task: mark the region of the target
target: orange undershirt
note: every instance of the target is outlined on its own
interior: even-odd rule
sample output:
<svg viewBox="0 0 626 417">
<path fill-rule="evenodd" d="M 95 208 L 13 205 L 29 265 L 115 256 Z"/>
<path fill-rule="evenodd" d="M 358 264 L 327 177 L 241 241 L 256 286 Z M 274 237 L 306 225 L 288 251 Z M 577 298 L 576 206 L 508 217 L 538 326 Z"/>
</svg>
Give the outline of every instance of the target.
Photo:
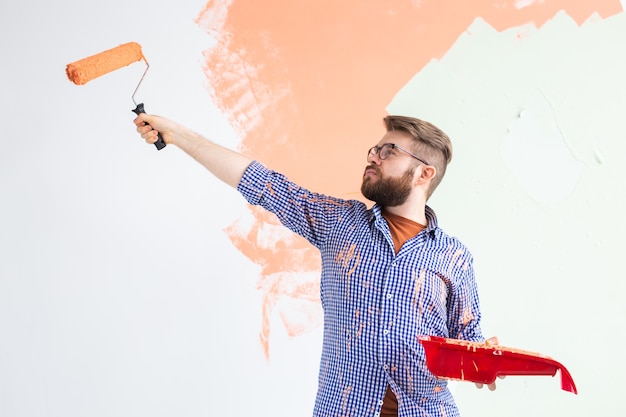
<svg viewBox="0 0 626 417">
<path fill-rule="evenodd" d="M 388 223 L 394 245 L 395 253 L 397 254 L 404 243 L 408 240 L 414 237 L 425 228 L 425 226 L 403 217 L 395 215 L 383 210 L 382 214 Z M 395 395 L 388 385 L 382 407 L 380 417 L 398 417 L 398 403 Z"/>
</svg>

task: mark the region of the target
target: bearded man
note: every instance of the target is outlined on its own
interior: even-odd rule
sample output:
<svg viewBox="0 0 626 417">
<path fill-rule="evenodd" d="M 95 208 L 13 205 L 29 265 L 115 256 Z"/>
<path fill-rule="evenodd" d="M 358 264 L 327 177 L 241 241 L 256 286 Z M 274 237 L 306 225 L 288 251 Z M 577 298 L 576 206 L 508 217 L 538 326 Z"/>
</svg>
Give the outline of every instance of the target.
<svg viewBox="0 0 626 417">
<path fill-rule="evenodd" d="M 446 234 L 440 227 L 434 212 L 426 203 L 441 181 L 452 156 L 452 145 L 447 135 L 431 123 L 407 116 L 388 116 L 383 119 L 387 131 L 376 145 L 369 149 L 361 189 L 364 196 L 375 203 L 370 209 L 361 201 L 340 199 L 309 191 L 293 183 L 285 176 L 240 153 L 227 149 L 176 123 L 154 115 L 140 114 L 135 120 L 137 130 L 147 143 L 156 143 L 159 132 L 166 144 L 174 144 L 190 155 L 220 179 L 238 190 L 250 204 L 258 205 L 275 214 L 283 225 L 306 239 L 320 251 L 321 263 L 320 299 L 324 315 L 324 332 L 316 399 L 313 413 L 314 417 L 365 416 L 459 416 L 459 411 L 445 381 L 437 378 L 426 367 L 424 350 L 417 338 L 428 335 L 479 342 L 484 341 L 480 326 L 481 316 L 472 255 L 459 240 Z"/>
</svg>

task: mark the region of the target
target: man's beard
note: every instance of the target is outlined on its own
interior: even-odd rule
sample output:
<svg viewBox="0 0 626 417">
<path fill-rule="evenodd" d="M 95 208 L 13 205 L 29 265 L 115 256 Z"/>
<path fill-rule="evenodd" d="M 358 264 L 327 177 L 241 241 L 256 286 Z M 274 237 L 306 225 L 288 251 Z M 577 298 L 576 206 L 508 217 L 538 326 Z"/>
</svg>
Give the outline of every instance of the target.
<svg viewBox="0 0 626 417">
<path fill-rule="evenodd" d="M 361 191 L 366 198 L 377 203 L 383 207 L 391 207 L 398 206 L 406 202 L 411 192 L 412 188 L 413 176 L 415 171 L 415 167 L 406 171 L 402 176 L 385 178 L 381 176 L 379 168 L 375 166 L 371 166 L 367 168 L 375 169 L 378 178 L 374 179 L 370 177 L 365 177 L 362 182 Z"/>
</svg>

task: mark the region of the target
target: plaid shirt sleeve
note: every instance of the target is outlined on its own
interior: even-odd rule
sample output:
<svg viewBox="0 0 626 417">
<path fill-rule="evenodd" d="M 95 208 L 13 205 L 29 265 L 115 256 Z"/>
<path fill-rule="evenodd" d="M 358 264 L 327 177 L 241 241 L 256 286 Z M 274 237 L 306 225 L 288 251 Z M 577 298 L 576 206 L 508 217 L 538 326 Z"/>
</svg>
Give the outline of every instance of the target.
<svg viewBox="0 0 626 417">
<path fill-rule="evenodd" d="M 325 239 L 339 218 L 338 213 L 346 207 L 350 206 L 352 202 L 312 192 L 289 181 L 284 175 L 266 168 L 260 162 L 255 161 L 250 164 L 238 186 L 238 190 L 251 205 L 258 205 L 275 214 L 283 225 L 306 239 L 317 248 L 324 244 Z"/>
<path fill-rule="evenodd" d="M 473 260 L 470 255 L 468 258 L 461 261 L 459 271 L 458 278 L 452 287 L 448 299 L 448 317 L 447 324 L 449 332 L 449 337 L 471 341 L 482 342 L 484 339 L 480 326 L 481 317 L 477 285 L 475 281 L 473 264 Z"/>
</svg>

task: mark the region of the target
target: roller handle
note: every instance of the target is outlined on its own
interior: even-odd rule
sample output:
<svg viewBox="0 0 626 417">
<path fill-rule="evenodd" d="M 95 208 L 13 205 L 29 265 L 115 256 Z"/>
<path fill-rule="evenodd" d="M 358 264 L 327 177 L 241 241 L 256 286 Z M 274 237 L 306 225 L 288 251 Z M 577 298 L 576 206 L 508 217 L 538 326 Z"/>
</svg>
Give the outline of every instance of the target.
<svg viewBox="0 0 626 417">
<path fill-rule="evenodd" d="M 158 133 L 158 138 L 157 142 L 154 143 L 155 147 L 159 150 L 163 149 L 166 145 L 166 144 L 163 139 L 161 133 Z M 144 103 L 139 103 L 136 107 L 136 108 L 132 110 L 134 113 L 138 115 L 142 113 L 145 113 L 144 107 Z"/>
</svg>

